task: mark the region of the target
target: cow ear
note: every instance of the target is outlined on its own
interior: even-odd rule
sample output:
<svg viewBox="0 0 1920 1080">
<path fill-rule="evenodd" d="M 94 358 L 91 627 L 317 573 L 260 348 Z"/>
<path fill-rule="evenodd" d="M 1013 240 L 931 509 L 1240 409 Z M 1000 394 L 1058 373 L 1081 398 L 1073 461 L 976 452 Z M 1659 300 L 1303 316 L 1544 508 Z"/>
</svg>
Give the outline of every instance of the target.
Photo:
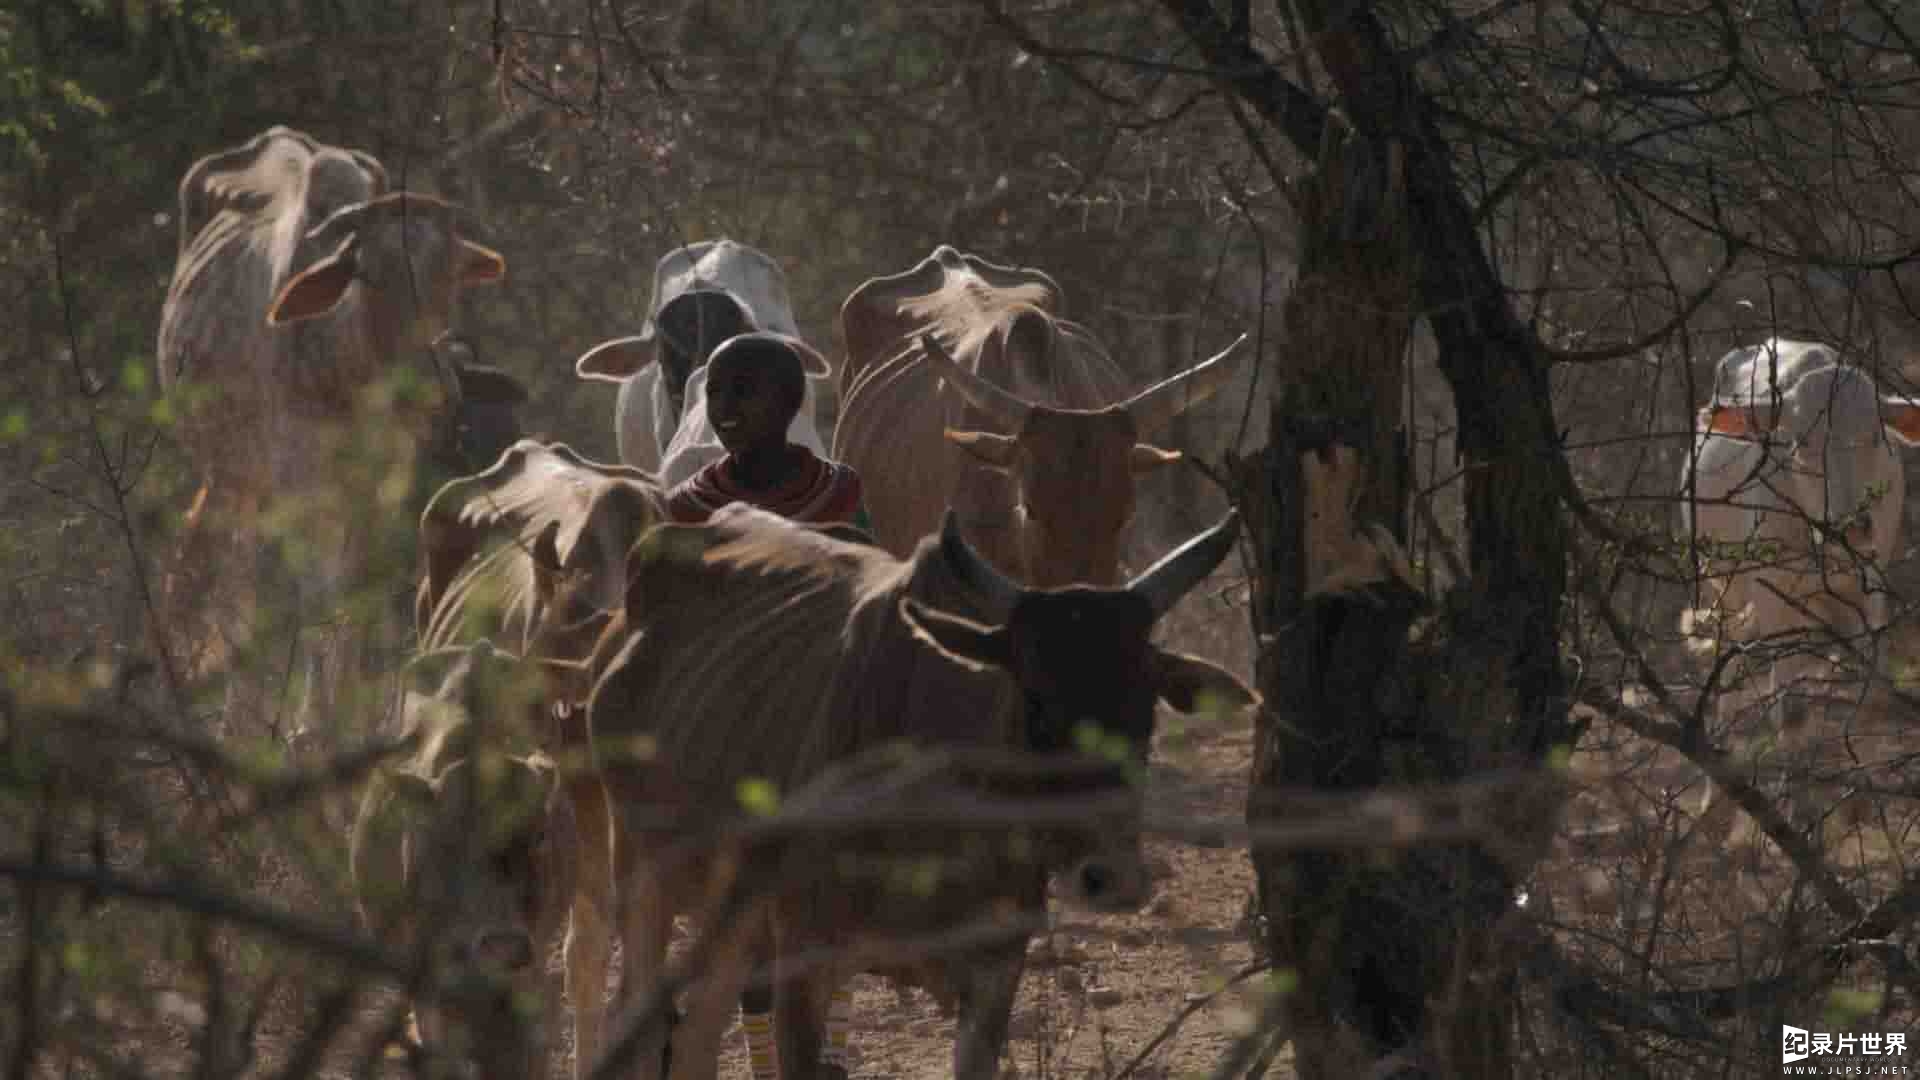
<svg viewBox="0 0 1920 1080">
<path fill-rule="evenodd" d="M 1903 397 L 1887 397 L 1882 403 L 1885 426 L 1891 436 L 1906 446 L 1920 445 L 1920 403 Z"/>
<path fill-rule="evenodd" d="M 789 342 L 801 360 L 803 372 L 807 379 L 827 379 L 833 374 L 830 362 L 821 354 L 811 346 L 796 338 L 789 338 Z"/>
<path fill-rule="evenodd" d="M 1012 655 L 1008 632 L 1004 627 L 989 628 L 964 618 L 937 611 L 909 597 L 900 600 L 900 614 L 914 636 L 951 660 L 971 670 L 982 671 L 990 667 L 1006 669 L 1011 665 Z"/>
<path fill-rule="evenodd" d="M 654 353 L 648 342 L 637 336 L 609 340 L 594 347 L 579 357 L 575 364 L 576 376 L 585 379 L 619 382 L 636 374 L 653 361 Z"/>
<path fill-rule="evenodd" d="M 944 434 L 947 441 L 957 446 L 986 465 L 1003 471 L 1012 468 L 1017 450 L 1017 438 L 988 432 L 947 429 Z"/>
<path fill-rule="evenodd" d="M 1185 654 L 1156 649 L 1154 655 L 1159 697 L 1175 710 L 1184 714 L 1240 709 L 1261 703 L 1261 696 L 1230 672 L 1208 661 Z"/>
<path fill-rule="evenodd" d="M 560 527 L 559 522 L 550 520 L 532 543 L 528 552 L 533 572 L 535 595 L 543 605 L 551 603 L 562 584 L 564 565 L 557 548 L 557 539 Z"/>
<path fill-rule="evenodd" d="M 462 396 L 475 402 L 510 405 L 524 404 L 529 396 L 525 385 L 513 375 L 500 368 L 484 365 L 461 365 L 457 371 Z"/>
<path fill-rule="evenodd" d="M 503 280 L 506 272 L 506 263 L 504 257 L 494 250 L 460 237 L 456 242 L 456 255 L 458 262 L 460 285 L 467 286 L 493 284 Z"/>
<path fill-rule="evenodd" d="M 1148 444 L 1140 443 L 1132 447 L 1129 457 L 1129 470 L 1136 474 L 1149 472 L 1161 467 L 1179 462 L 1183 457 L 1182 452 L 1165 450 Z"/>
<path fill-rule="evenodd" d="M 336 251 L 303 270 L 284 285 L 269 308 L 267 320 L 269 325 L 278 326 L 324 315 L 339 303 L 352 283 L 357 272 L 357 238 L 348 237 Z"/>
</svg>

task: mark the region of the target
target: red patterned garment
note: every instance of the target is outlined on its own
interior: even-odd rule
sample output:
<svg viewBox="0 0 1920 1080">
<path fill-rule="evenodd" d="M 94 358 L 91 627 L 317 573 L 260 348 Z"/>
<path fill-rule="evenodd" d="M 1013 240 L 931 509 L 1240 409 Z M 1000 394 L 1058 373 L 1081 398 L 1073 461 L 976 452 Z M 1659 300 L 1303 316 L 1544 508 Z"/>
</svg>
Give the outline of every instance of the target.
<svg viewBox="0 0 1920 1080">
<path fill-rule="evenodd" d="M 711 463 L 675 487 L 668 495 L 668 512 L 676 523 L 704 523 L 715 510 L 738 500 L 798 522 L 818 524 L 844 523 L 871 530 L 862 500 L 860 475 L 851 466 L 822 459 L 805 447 L 792 446 L 803 458 L 791 481 L 777 488 L 755 491 L 741 487 L 734 479 L 731 454 Z"/>
</svg>

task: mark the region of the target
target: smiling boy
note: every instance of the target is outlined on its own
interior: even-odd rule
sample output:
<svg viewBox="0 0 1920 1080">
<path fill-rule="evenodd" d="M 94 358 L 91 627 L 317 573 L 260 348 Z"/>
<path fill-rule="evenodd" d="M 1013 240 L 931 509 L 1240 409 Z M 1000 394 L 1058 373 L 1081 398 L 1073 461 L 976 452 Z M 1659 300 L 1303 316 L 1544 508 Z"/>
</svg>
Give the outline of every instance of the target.
<svg viewBox="0 0 1920 1080">
<path fill-rule="evenodd" d="M 805 375 L 800 355 L 785 336 L 765 331 L 734 336 L 719 346 L 708 359 L 706 415 L 727 453 L 675 487 L 668 495 L 668 512 L 675 522 L 700 523 L 726 504 L 740 500 L 795 521 L 819 524 L 841 523 L 872 531 L 862 500 L 860 476 L 851 466 L 821 458 L 806 447 L 787 441 L 788 427 L 804 401 Z"/>
<path fill-rule="evenodd" d="M 851 466 L 823 459 L 804 446 L 787 441 L 788 428 L 804 401 L 805 375 L 801 357 L 785 335 L 762 331 L 733 336 L 716 348 L 708 361 L 705 411 L 726 453 L 669 491 L 668 514 L 676 522 L 698 524 L 729 502 L 742 501 L 795 521 L 819 524 L 849 524 L 871 533 L 872 527 L 862 502 L 860 475 Z M 760 986 L 742 994 L 742 1025 L 753 1080 L 774 1080 L 778 1073 L 777 1046 L 773 1031 L 771 990 Z M 829 1005 L 822 1065 L 827 1076 L 844 1080 L 852 1012 L 851 988 L 837 987 Z"/>
</svg>

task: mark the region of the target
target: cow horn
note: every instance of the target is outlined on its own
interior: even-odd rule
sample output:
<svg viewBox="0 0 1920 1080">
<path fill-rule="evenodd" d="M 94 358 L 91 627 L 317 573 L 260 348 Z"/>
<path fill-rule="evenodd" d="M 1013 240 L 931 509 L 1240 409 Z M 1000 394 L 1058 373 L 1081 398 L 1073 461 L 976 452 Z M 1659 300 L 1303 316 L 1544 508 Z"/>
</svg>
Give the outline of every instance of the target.
<svg viewBox="0 0 1920 1080">
<path fill-rule="evenodd" d="M 1004 623 L 1022 593 L 1022 588 L 981 557 L 961 535 L 955 511 L 950 506 L 944 513 L 940 541 L 942 553 L 948 565 L 963 584 L 977 594 L 982 600 L 982 611 L 987 622 L 994 624 Z"/>
<path fill-rule="evenodd" d="M 325 220 L 308 231 L 307 240 L 325 250 L 337 244 L 339 239 L 372 221 L 407 215 L 428 216 L 453 223 L 461 234 L 484 239 L 485 229 L 476 217 L 463 207 L 431 195 L 403 190 L 384 194 L 339 208 Z"/>
<path fill-rule="evenodd" d="M 1156 618 L 1165 614 L 1183 596 L 1216 568 L 1232 548 L 1239 525 L 1238 510 L 1231 510 L 1217 525 L 1188 541 L 1136 577 L 1125 586 L 1127 591 L 1145 597 Z"/>
<path fill-rule="evenodd" d="M 337 248 L 342 241 L 358 231 L 367 218 L 372 202 L 360 202 L 344 206 L 336 210 L 323 221 L 309 229 L 305 239 L 314 251 L 330 252 Z"/>
<path fill-rule="evenodd" d="M 1018 435 L 1024 427 L 1031 405 L 968 369 L 955 360 L 931 333 L 922 333 L 920 340 L 925 354 L 940 372 L 971 405 L 984 413 L 1009 434 Z"/>
<path fill-rule="evenodd" d="M 456 419 L 464 400 L 464 388 L 462 373 L 467 366 L 461 358 L 462 351 L 469 356 L 475 354 L 471 344 L 461 335 L 449 328 L 434 339 L 427 348 L 430 362 L 446 398 L 446 412 Z"/>
<path fill-rule="evenodd" d="M 1210 359 L 1175 375 L 1138 393 L 1122 405 L 1133 419 L 1136 433 L 1143 435 L 1155 431 L 1191 406 L 1205 400 L 1224 384 L 1232 372 L 1225 363 L 1248 338 L 1245 333 Z"/>
</svg>

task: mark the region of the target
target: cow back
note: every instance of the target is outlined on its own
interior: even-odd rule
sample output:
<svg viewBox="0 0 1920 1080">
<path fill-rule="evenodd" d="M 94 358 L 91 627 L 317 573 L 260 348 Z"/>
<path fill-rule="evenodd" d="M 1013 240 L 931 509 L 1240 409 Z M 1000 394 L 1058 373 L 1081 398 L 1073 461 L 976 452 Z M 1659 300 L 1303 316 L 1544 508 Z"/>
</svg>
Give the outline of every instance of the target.
<svg viewBox="0 0 1920 1080">
<path fill-rule="evenodd" d="M 916 640 L 898 612 L 903 595 L 966 611 L 961 591 L 937 558 L 923 552 L 904 562 L 866 545 L 849 543 L 767 514 L 723 511 L 705 526 L 663 526 L 648 535 L 629 563 L 628 640 L 597 685 L 588 712 L 596 744 L 618 745 L 637 735 L 651 740 L 663 766 L 694 802 L 718 811 L 734 810 L 741 781 L 764 779 L 785 793 L 796 790 L 830 764 L 891 740 L 967 745 L 1012 745 L 1015 728 L 1013 684 L 998 672 L 969 671 Z"/>
</svg>

